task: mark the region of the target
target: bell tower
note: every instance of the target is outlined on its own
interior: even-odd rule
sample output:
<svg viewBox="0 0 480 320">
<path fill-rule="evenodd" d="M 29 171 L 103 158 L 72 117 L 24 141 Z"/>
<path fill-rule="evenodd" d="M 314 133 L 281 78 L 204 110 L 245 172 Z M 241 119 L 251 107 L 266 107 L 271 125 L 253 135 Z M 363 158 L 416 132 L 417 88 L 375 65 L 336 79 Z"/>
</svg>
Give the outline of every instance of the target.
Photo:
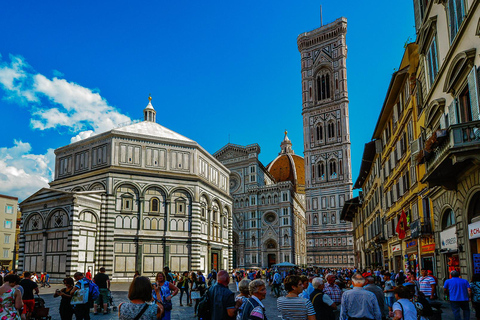
<svg viewBox="0 0 480 320">
<path fill-rule="evenodd" d="M 297 39 L 298 49 L 301 55 L 302 95 L 302 108 L 304 137 L 306 214 L 307 220 L 307 264 L 329 267 L 338 267 L 353 266 L 354 262 L 352 224 L 339 219 L 345 201 L 352 197 L 352 177 L 351 173 L 347 78 L 346 66 L 347 48 L 346 41 L 347 19 L 342 17 L 331 23 L 311 31 L 300 34 Z"/>
</svg>

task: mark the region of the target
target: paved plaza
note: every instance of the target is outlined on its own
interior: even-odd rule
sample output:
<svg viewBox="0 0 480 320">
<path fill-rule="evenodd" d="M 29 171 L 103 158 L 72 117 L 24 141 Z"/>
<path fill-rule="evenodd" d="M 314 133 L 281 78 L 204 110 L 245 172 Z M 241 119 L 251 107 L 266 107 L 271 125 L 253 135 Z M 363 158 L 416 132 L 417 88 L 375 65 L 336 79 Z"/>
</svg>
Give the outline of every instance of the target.
<svg viewBox="0 0 480 320">
<path fill-rule="evenodd" d="M 53 284 L 51 288 L 40 288 L 40 295 L 45 301 L 46 307 L 50 308 L 50 315 L 52 316 L 52 320 L 59 320 L 61 319 L 58 311 L 60 302 L 60 298 L 53 298 L 53 295 L 56 289 L 62 288 L 63 286 L 59 284 Z M 194 312 L 193 307 L 187 307 L 184 296 L 184 306 L 180 308 L 179 301 L 179 295 L 173 298 L 172 320 L 177 320 L 194 319 Z M 128 302 L 128 297 L 127 299 L 129 284 L 127 283 L 112 283 L 111 287 L 113 296 L 114 303 L 118 306 L 122 302 Z M 266 308 L 267 316 L 269 320 L 280 319 L 280 315 L 276 306 L 276 298 L 273 297 L 270 292 L 270 287 L 268 287 L 268 293 L 266 298 L 263 302 Z M 105 320 L 118 319 L 118 315 L 117 312 L 112 312 L 107 315 L 100 314 L 98 315 L 93 315 L 93 310 L 91 314 L 91 319 L 96 320 Z M 449 305 L 445 302 L 443 310 L 442 319 L 450 320 L 454 318 Z M 230 283 L 230 289 L 235 291 L 235 286 Z M 471 317 L 472 320 L 476 319 L 472 310 Z"/>
</svg>

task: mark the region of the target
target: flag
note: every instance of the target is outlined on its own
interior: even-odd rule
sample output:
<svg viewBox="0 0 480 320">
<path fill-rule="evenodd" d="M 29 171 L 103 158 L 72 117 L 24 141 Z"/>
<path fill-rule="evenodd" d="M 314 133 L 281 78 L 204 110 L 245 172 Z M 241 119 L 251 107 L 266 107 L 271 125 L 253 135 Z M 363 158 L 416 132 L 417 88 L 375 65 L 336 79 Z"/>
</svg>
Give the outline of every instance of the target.
<svg viewBox="0 0 480 320">
<path fill-rule="evenodd" d="M 404 239 L 406 236 L 407 218 L 405 213 L 403 209 L 402 212 L 402 213 L 398 222 L 396 229 L 399 239 Z"/>
</svg>

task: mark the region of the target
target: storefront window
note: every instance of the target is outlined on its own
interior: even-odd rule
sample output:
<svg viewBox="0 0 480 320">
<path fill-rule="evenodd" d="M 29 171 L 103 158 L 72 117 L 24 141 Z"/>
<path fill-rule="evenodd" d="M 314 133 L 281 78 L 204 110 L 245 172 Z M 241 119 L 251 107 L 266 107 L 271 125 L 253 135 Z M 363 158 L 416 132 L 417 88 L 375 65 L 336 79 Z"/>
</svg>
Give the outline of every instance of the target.
<svg viewBox="0 0 480 320">
<path fill-rule="evenodd" d="M 449 209 L 445 212 L 443 220 L 443 229 L 445 229 L 450 227 L 453 225 L 455 225 L 455 218 L 453 210 Z"/>
</svg>

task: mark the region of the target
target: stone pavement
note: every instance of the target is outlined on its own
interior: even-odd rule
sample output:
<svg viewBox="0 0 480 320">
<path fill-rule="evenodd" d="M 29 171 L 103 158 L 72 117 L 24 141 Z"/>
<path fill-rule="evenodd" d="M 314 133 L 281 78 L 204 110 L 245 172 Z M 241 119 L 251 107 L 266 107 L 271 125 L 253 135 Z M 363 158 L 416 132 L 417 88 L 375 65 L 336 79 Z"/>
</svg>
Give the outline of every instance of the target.
<svg viewBox="0 0 480 320">
<path fill-rule="evenodd" d="M 45 301 L 46 307 L 50 308 L 50 315 L 52 316 L 52 320 L 60 320 L 60 316 L 58 310 L 60 302 L 60 297 L 56 298 L 52 298 L 56 289 L 62 288 L 63 286 L 59 284 L 53 284 L 51 288 L 40 288 L 40 295 Z M 194 312 L 193 307 L 187 307 L 185 297 L 183 297 L 184 306 L 180 308 L 179 301 L 179 295 L 173 298 L 172 320 L 178 320 L 193 319 Z M 127 283 L 112 283 L 111 287 L 114 304 L 118 306 L 122 302 L 128 302 L 128 297 L 127 299 L 129 284 Z M 281 319 L 276 306 L 276 299 L 271 294 L 269 286 L 268 288 L 268 293 L 266 298 L 263 302 L 267 312 L 267 316 L 269 320 Z M 93 315 L 93 310 L 91 316 L 91 320 L 105 320 L 118 319 L 118 315 L 117 312 L 112 312 L 106 315 L 101 314 L 97 315 Z M 444 303 L 444 308 L 442 308 L 442 319 L 449 320 L 453 320 L 454 318 L 448 303 Z M 232 284 L 230 284 L 230 288 L 233 292 L 236 287 Z M 472 309 L 471 320 L 476 319 Z"/>
</svg>

